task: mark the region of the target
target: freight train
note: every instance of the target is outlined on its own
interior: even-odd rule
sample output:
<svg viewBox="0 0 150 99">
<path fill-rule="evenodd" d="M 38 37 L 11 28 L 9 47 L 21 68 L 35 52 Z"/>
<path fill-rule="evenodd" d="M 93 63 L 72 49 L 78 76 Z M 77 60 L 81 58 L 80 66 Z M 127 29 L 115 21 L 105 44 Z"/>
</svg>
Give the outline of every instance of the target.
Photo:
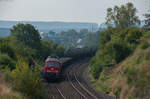
<svg viewBox="0 0 150 99">
<path fill-rule="evenodd" d="M 96 47 L 84 47 L 82 48 L 71 48 L 67 50 L 66 51 L 64 54 L 64 58 L 60 58 L 60 60 L 57 56 L 53 55 L 55 56 L 48 56 L 46 60 L 45 59 L 45 64 L 43 70 L 42 68 L 42 73 L 43 77 L 47 79 L 60 78 L 64 69 L 61 67 L 64 67 L 65 64 L 69 63 L 69 60 L 71 63 L 71 60 L 81 59 L 85 57 L 89 57 L 93 56 L 98 48 Z"/>
</svg>

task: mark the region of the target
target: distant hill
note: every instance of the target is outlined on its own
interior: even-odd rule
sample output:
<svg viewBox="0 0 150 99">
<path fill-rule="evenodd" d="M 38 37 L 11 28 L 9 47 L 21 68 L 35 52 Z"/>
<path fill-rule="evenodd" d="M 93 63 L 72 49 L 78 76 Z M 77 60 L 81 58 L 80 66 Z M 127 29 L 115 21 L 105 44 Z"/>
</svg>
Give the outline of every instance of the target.
<svg viewBox="0 0 150 99">
<path fill-rule="evenodd" d="M 26 23 L 34 25 L 40 32 L 47 32 L 51 30 L 55 32 L 59 32 L 64 31 L 71 29 L 75 29 L 76 31 L 80 31 L 82 29 L 88 29 L 90 31 L 97 31 L 98 29 L 98 24 L 96 23 L 92 23 L 76 22 L 48 22 L 32 21 L 0 21 L 0 28 L 11 28 L 15 25 L 19 23 Z"/>
</svg>

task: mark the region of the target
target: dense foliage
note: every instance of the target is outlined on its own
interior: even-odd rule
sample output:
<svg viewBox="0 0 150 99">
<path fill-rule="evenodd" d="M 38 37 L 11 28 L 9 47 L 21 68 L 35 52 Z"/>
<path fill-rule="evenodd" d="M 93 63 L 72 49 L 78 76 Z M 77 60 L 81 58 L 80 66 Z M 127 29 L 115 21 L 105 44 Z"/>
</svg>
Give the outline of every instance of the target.
<svg viewBox="0 0 150 99">
<path fill-rule="evenodd" d="M 14 26 L 11 30 L 11 34 L 17 38 L 17 40 L 23 42 L 23 43 L 32 47 L 38 47 L 38 46 L 40 43 L 40 36 L 38 30 L 35 29 L 34 26 L 33 26 L 29 24 L 18 24 Z"/>
<path fill-rule="evenodd" d="M 0 38 L 0 71 L 3 71 L 6 75 L 8 79 L 13 86 L 13 88 L 22 93 L 24 95 L 22 96 L 28 97 L 31 99 L 45 99 L 48 97 L 45 94 L 44 89 L 43 91 L 42 79 L 40 75 L 40 69 L 43 64 L 46 57 L 53 54 L 60 56 L 60 57 L 63 56 L 64 51 L 63 47 L 59 46 L 59 45 L 49 41 L 45 41 L 40 39 L 39 33 L 32 25 L 26 24 L 19 24 L 15 26 L 14 26 L 12 30 L 12 36 L 3 38 Z"/>
<path fill-rule="evenodd" d="M 110 65 L 114 65 L 114 64 L 118 63 L 127 57 L 136 47 L 140 42 L 139 41 L 143 34 L 143 33 L 142 29 L 138 28 L 128 28 L 124 29 L 112 28 L 110 29 L 109 27 L 109 29 L 101 33 L 100 40 L 100 47 L 96 55 L 91 61 L 91 70 L 90 70 L 94 77 L 94 78 L 98 78 L 99 77 L 99 73 L 104 69 L 108 67 L 110 67 Z"/>
<path fill-rule="evenodd" d="M 109 27 L 104 31 L 100 34 L 100 46 L 98 51 L 91 61 L 91 66 L 90 70 L 94 78 L 98 78 L 100 73 L 101 72 L 107 68 L 112 66 L 115 64 L 120 62 L 132 53 L 132 52 L 140 42 L 140 38 L 141 38 L 143 34 L 143 30 L 139 28 L 137 28 L 134 24 L 138 19 L 135 12 L 136 12 L 136 10 L 131 3 L 127 3 L 126 5 L 122 5 L 120 8 L 116 6 L 114 8 L 114 12 L 111 11 L 113 10 L 107 10 L 109 15 L 107 15 L 107 18 L 106 18 L 108 22 L 115 22 L 115 27 Z M 123 20 L 126 19 L 132 19 L 130 20 Z M 132 13 L 134 15 L 129 15 Z M 112 15 L 109 14 L 111 13 Z M 122 18 L 124 19 L 119 19 Z M 126 26 L 121 26 L 124 25 Z M 109 9 L 111 9 L 110 7 Z M 116 11 L 117 9 L 117 13 Z"/>
<path fill-rule="evenodd" d="M 29 65 L 25 63 L 24 60 L 20 60 L 22 59 L 18 60 L 16 67 L 16 69 L 14 69 L 11 73 L 11 77 L 13 81 L 13 87 L 18 91 L 22 93 L 23 95 L 32 99 L 43 99 L 47 97 L 46 92 L 45 93 L 43 89 L 44 87 L 42 85 L 42 79 L 40 75 L 40 73 L 38 69 L 38 67 L 32 68 L 28 66 Z"/>
<path fill-rule="evenodd" d="M 145 19 L 145 24 L 144 28 L 148 31 L 150 30 L 150 14 L 148 13 L 146 14 L 145 15 L 146 21 Z M 150 11 L 149 10 L 149 12 L 150 12 Z"/>
</svg>

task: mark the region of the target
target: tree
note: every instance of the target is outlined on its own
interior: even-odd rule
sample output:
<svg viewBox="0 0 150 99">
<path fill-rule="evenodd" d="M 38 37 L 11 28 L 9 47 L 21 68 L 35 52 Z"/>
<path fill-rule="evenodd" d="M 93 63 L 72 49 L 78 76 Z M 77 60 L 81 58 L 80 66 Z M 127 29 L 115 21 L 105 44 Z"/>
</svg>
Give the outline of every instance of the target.
<svg viewBox="0 0 150 99">
<path fill-rule="evenodd" d="M 88 29 L 81 29 L 79 33 L 80 33 L 80 38 L 84 38 L 85 37 L 87 33 L 89 33 Z"/>
<path fill-rule="evenodd" d="M 149 13 L 148 13 L 144 15 L 146 19 L 145 21 L 145 25 L 144 28 L 147 28 L 145 29 L 150 30 L 150 13 Z M 150 12 L 150 10 L 148 11 Z"/>
<path fill-rule="evenodd" d="M 84 46 L 99 46 L 100 36 L 100 32 L 98 31 L 99 32 L 90 33 L 92 32 L 87 33 L 84 39 Z"/>
<path fill-rule="evenodd" d="M 144 34 L 142 30 L 138 28 L 132 28 L 130 29 L 129 30 L 129 31 L 126 36 L 125 39 L 125 41 L 130 43 L 131 44 L 139 44 L 140 43 L 140 39 L 143 35 Z"/>
<path fill-rule="evenodd" d="M 61 36 L 62 42 L 60 43 L 66 47 L 66 48 L 69 47 L 75 47 L 76 45 L 76 43 L 79 37 L 79 34 L 76 30 L 72 29 L 70 30 L 61 32 Z"/>
<path fill-rule="evenodd" d="M 38 30 L 35 29 L 33 25 L 27 24 L 18 24 L 14 26 L 13 27 L 11 30 L 11 35 L 15 36 L 17 39 L 18 40 L 22 42 L 27 45 L 31 46 L 32 47 L 38 47 L 40 43 L 40 40 L 41 38 L 39 33 Z"/>
<path fill-rule="evenodd" d="M 128 3 L 125 5 L 121 5 L 121 7 L 116 6 L 112 9 L 113 8 L 108 8 L 107 10 L 107 14 L 106 21 L 108 22 L 105 22 L 109 25 L 112 25 L 114 22 L 114 24 L 116 27 L 119 26 L 122 28 L 128 27 L 132 27 L 136 25 L 137 23 L 141 23 L 140 22 L 138 18 L 138 16 L 136 16 L 137 9 L 136 9 L 132 3 Z"/>
<path fill-rule="evenodd" d="M 52 31 L 48 31 L 50 32 L 47 34 L 55 35 L 56 33 Z"/>
</svg>

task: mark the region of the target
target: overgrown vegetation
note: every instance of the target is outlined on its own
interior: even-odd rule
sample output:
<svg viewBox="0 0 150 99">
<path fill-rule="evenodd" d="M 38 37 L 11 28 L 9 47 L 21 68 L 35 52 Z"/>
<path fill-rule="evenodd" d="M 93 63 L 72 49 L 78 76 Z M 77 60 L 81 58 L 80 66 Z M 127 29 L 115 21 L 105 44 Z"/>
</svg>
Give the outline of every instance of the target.
<svg viewBox="0 0 150 99">
<path fill-rule="evenodd" d="M 108 29 L 101 33 L 100 36 L 100 46 L 98 51 L 96 55 L 91 61 L 91 65 L 92 65 L 90 70 L 94 78 L 98 78 L 99 73 L 105 68 L 118 63 L 120 62 L 132 53 L 133 51 L 140 42 L 140 39 L 143 35 L 143 30 L 139 28 L 136 27 L 135 23 L 139 22 L 139 20 L 137 16 L 136 15 L 136 7 L 135 9 L 132 3 L 128 3 L 125 5 L 120 6 L 122 7 L 115 6 L 112 12 L 112 8 L 109 8 L 108 7 L 106 20 L 108 25 L 110 25 L 113 21 L 115 25 L 114 27 L 108 27 Z M 134 15 L 129 15 L 132 13 Z M 122 23 L 123 22 L 125 23 Z"/>
<path fill-rule="evenodd" d="M 13 81 L 12 81 L 14 86 L 13 86 L 16 90 L 20 92 L 25 96 L 30 98 L 31 99 L 44 99 L 48 98 L 47 93 L 46 95 L 46 90 L 44 93 L 44 87 L 42 85 L 42 79 L 40 75 L 39 68 L 39 67 L 32 68 L 27 65 L 28 64 L 21 60 L 18 60 L 16 67 L 16 69 L 14 69 L 11 73 L 11 77 Z"/>
<path fill-rule="evenodd" d="M 98 76 L 101 71 L 106 68 L 116 64 L 120 62 L 132 53 L 133 51 L 140 42 L 139 41 L 143 34 L 143 33 L 142 29 L 138 28 L 128 28 L 124 29 L 112 28 L 101 33 L 100 40 L 100 46 L 99 50 L 96 55 L 91 61 L 91 66 L 92 64 L 91 70 L 90 70 L 94 77 L 94 78 L 98 78 L 100 76 Z M 110 35 L 107 35 L 107 33 L 110 33 Z M 96 69 L 99 68 L 98 70 Z M 95 71 L 96 70 L 98 71 Z"/>
<path fill-rule="evenodd" d="M 97 89 L 111 95 L 116 96 L 117 99 L 142 99 L 147 96 L 150 88 L 149 84 L 150 80 L 149 65 L 150 56 L 149 47 L 150 32 L 148 32 L 149 28 L 149 21 L 145 22 L 147 23 L 143 28 L 139 28 L 137 24 L 139 23 L 138 15 L 137 17 L 136 15 L 136 9 L 133 5 L 132 3 L 127 3 L 126 5 L 122 5 L 121 7 L 116 6 L 113 8 L 109 8 L 108 7 L 106 20 L 108 25 L 108 28 L 100 34 L 100 44 L 99 49 L 96 54 L 92 59 L 91 61 L 90 72 L 92 75 L 96 84 Z M 146 17 L 148 21 L 149 19 L 149 14 L 146 14 Z M 113 25 L 111 24 L 114 23 Z"/>
<path fill-rule="evenodd" d="M 150 45 L 148 42 L 144 42 L 141 44 L 141 48 L 144 49 L 148 48 Z"/>
<path fill-rule="evenodd" d="M 6 80 L 12 84 L 14 90 L 15 90 L 21 93 L 23 97 L 25 97 L 31 99 L 47 99 L 48 97 L 44 89 L 44 87 L 42 84 L 42 79 L 40 75 L 40 70 L 46 57 L 52 54 L 54 54 L 60 56 L 60 57 L 63 56 L 64 49 L 60 46 L 49 41 L 44 41 L 40 39 L 39 33 L 32 25 L 28 24 L 18 24 L 11 29 L 11 36 L 3 38 L 0 38 L 0 71 L 4 73 L 6 77 Z"/>
<path fill-rule="evenodd" d="M 21 95 L 20 93 L 13 90 L 12 88 L 5 79 L 6 79 L 4 76 L 4 74 L 0 73 L 0 99 L 23 99 L 22 93 Z"/>
</svg>

